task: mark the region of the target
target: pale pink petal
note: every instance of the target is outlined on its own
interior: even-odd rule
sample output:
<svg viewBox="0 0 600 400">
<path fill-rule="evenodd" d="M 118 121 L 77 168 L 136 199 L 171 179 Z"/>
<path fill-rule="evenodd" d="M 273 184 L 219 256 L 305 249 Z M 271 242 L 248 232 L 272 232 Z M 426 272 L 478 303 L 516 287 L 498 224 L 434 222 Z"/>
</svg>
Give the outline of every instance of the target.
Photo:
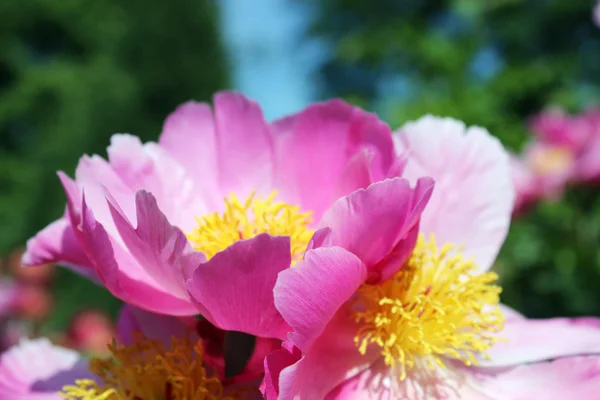
<svg viewBox="0 0 600 400">
<path fill-rule="evenodd" d="M 494 345 L 488 352 L 490 359 L 479 362 L 483 366 L 505 366 L 551 359 L 562 357 L 595 353 L 600 354 L 600 319 L 592 318 L 559 318 L 544 320 L 532 320 L 511 318 L 506 321 L 505 328 L 497 335 L 505 340 Z"/>
<path fill-rule="evenodd" d="M 492 264 L 507 234 L 515 195 L 511 179 L 508 155 L 498 140 L 490 135 L 485 129 L 477 127 L 466 128 L 464 124 L 453 119 L 427 116 L 415 122 L 408 123 L 401 128 L 394 139 L 398 155 L 408 151 L 409 159 L 403 176 L 414 182 L 422 176 L 430 176 L 436 181 L 436 189 L 421 217 L 421 232 L 427 234 L 434 233 L 438 243 L 451 243 L 464 246 L 464 254 L 473 257 L 482 271 L 487 270 Z"/>
<path fill-rule="evenodd" d="M 425 367 L 411 371 L 404 381 L 399 380 L 398 371 L 391 370 L 380 361 L 360 374 L 356 375 L 342 383 L 325 398 L 329 400 L 377 400 L 390 399 L 431 400 L 523 400 L 542 399 L 546 400 L 581 399 L 595 399 L 600 391 L 600 357 L 589 356 L 565 358 L 553 361 L 499 368 L 479 368 L 467 367 L 459 363 L 450 362 L 444 367 L 432 371 Z"/>
<path fill-rule="evenodd" d="M 152 193 L 162 211 L 173 224 L 187 231 L 195 227 L 197 223 L 195 217 L 209 213 L 214 210 L 207 206 L 203 197 L 198 190 L 193 179 L 183 166 L 176 161 L 163 149 L 154 143 L 142 144 L 139 138 L 129 135 L 112 135 L 111 144 L 107 149 L 110 165 L 126 185 L 134 192 L 144 189 Z"/>
<path fill-rule="evenodd" d="M 239 198 L 246 198 L 254 189 L 260 193 L 269 193 L 273 188 L 273 179 L 274 159 L 272 138 L 259 105 L 238 93 L 230 92 L 219 92 L 214 97 L 214 115 L 217 132 L 217 145 L 219 181 L 222 193 L 234 192 Z"/>
<path fill-rule="evenodd" d="M 309 351 L 300 356 L 298 349 L 285 345 L 283 349 L 268 356 L 265 361 L 265 370 L 269 372 L 265 377 L 265 383 L 262 388 L 267 400 L 274 399 L 282 400 L 291 399 L 322 399 L 338 385 L 351 377 L 356 375 L 367 368 L 380 356 L 378 351 L 370 351 L 362 356 L 353 341 L 358 327 L 347 316 L 339 316 L 329 325 L 324 333 L 314 344 Z"/>
<path fill-rule="evenodd" d="M 369 152 L 372 158 L 369 166 L 371 176 L 375 180 L 384 179 L 393 159 L 393 154 L 390 129 L 374 115 L 339 100 L 334 100 L 312 105 L 299 113 L 275 122 L 272 127 L 276 153 L 276 188 L 280 189 L 286 200 L 302 205 L 304 209 L 313 211 L 317 221 L 330 204 L 341 195 L 346 195 L 365 184 L 359 174 L 355 183 L 349 182 L 346 169 L 349 161 L 358 153 L 365 150 Z M 343 178 L 346 182 L 342 184 L 338 181 Z M 344 189 L 346 193 L 339 193 L 340 188 Z"/>
<path fill-rule="evenodd" d="M 507 368 L 480 368 L 464 369 L 466 379 L 464 383 L 458 390 L 458 399 L 471 400 L 487 400 L 491 399 L 520 400 L 538 399 L 551 400 L 580 399 L 597 399 L 600 392 L 600 357 L 593 356 L 585 357 L 571 357 L 548 362 L 544 362 Z"/>
<path fill-rule="evenodd" d="M 113 201 L 109 198 L 109 205 L 116 226 L 128 250 L 151 278 L 160 285 L 161 289 L 184 301 L 189 299 L 186 288 L 185 281 L 189 278 L 196 267 L 206 260 L 202 253 L 193 251 L 186 237 L 179 228 L 172 226 L 159 208 L 153 195 L 141 189 L 136 195 L 137 227 L 134 229 L 130 222 L 122 214 Z"/>
<path fill-rule="evenodd" d="M 294 331 L 288 335 L 288 340 L 294 345 L 304 352 L 308 350 L 312 344 L 323 332 L 333 317 L 344 304 L 365 281 L 367 274 L 366 266 L 353 254 L 339 247 L 324 247 L 307 252 L 304 259 L 291 268 L 281 272 L 274 289 L 275 301 L 277 308 Z"/>
<path fill-rule="evenodd" d="M 76 379 L 89 379 L 93 377 L 87 369 L 87 363 L 74 351 L 52 345 L 48 339 L 25 340 L 3 353 L 0 357 L 0 399 L 13 400 L 58 400 L 62 398 L 58 394 L 64 385 L 73 384 Z"/>
<path fill-rule="evenodd" d="M 201 314 L 221 329 L 244 332 L 263 337 L 279 338 L 283 339 L 289 328 L 275 307 L 273 295 L 273 288 L 279 272 L 289 268 L 291 259 L 289 237 L 273 237 L 264 233 L 251 239 L 238 241 L 197 268 L 187 285 L 190 295 L 197 303 Z"/>
<path fill-rule="evenodd" d="M 81 272 L 85 275 L 94 275 L 90 262 L 74 233 L 68 215 L 53 222 L 27 242 L 27 249 L 23 255 L 21 263 L 25 266 L 37 266 L 52 263 L 66 264 L 75 270 Z"/>
<path fill-rule="evenodd" d="M 503 304 L 499 304 L 499 307 L 502 312 L 503 315 L 506 320 L 512 320 L 516 319 L 521 320 L 525 320 L 526 318 L 525 316 L 510 307 Z"/>
<path fill-rule="evenodd" d="M 117 200 L 120 206 L 129 219 L 136 223 L 135 217 L 135 191 L 128 187 L 107 161 L 98 156 L 84 156 L 80 160 L 75 173 L 75 181 L 85 195 L 87 200 L 87 206 L 93 211 L 96 218 L 105 228 L 110 235 L 116 240 L 120 240 L 107 203 L 105 198 L 107 193 Z"/>
<path fill-rule="evenodd" d="M 418 225 L 420 215 L 425 207 L 433 189 L 433 181 L 427 178 L 419 179 L 413 190 L 408 181 L 400 178 L 394 178 L 372 184 L 365 190 L 358 190 L 336 201 L 323 217 L 319 226 L 331 228 L 330 237 L 325 241 L 326 245 L 334 245 L 342 247 L 356 255 L 371 270 L 381 275 L 377 280 L 386 279 L 397 271 L 412 252 L 417 231 L 412 229 Z M 393 255 L 394 263 L 388 262 Z"/>
<path fill-rule="evenodd" d="M 208 202 L 220 192 L 218 181 L 219 173 L 217 163 L 216 130 L 210 105 L 203 103 L 190 102 L 180 105 L 166 120 L 159 141 L 160 146 L 166 149 L 179 162 L 185 167 L 194 180 L 198 188 L 204 195 L 204 199 Z M 212 208 L 216 208 L 218 204 L 209 204 Z"/>
</svg>

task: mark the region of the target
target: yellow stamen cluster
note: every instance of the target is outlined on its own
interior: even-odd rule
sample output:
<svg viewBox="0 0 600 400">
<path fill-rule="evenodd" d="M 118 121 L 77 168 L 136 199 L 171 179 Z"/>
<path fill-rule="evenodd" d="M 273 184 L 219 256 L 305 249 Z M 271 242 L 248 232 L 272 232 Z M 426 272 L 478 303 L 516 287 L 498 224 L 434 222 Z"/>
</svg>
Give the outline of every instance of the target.
<svg viewBox="0 0 600 400">
<path fill-rule="evenodd" d="M 104 385 L 100 386 L 95 381 L 86 379 L 76 381 L 74 385 L 65 386 L 60 394 L 67 400 L 201 400 L 234 399 L 224 395 L 223 385 L 217 377 L 209 376 L 203 364 L 203 351 L 201 342 L 194 344 L 187 339 L 173 339 L 169 350 L 160 342 L 137 337 L 133 345 L 127 346 L 119 345 L 113 342 L 109 347 L 112 357 L 107 359 L 93 359 L 90 363 L 89 369 L 103 381 Z"/>
<path fill-rule="evenodd" d="M 225 199 L 225 211 L 221 213 L 215 213 L 204 216 L 197 219 L 199 226 L 187 236 L 195 249 L 201 251 L 209 258 L 239 240 L 248 239 L 264 232 L 274 236 L 290 236 L 292 261 L 300 260 L 313 233 L 309 228 L 312 221 L 312 212 L 300 212 L 300 207 L 281 202 L 275 201 L 276 191 L 264 199 L 253 193 L 242 203 L 235 195 L 231 195 L 229 199 Z"/>
<path fill-rule="evenodd" d="M 387 366 L 400 369 L 400 380 L 405 379 L 407 370 L 421 363 L 432 369 L 443 366 L 445 357 L 462 361 L 467 365 L 477 364 L 477 357 L 487 357 L 485 352 L 498 340 L 495 334 L 502 329 L 504 320 L 498 305 L 501 288 L 493 284 L 498 278 L 494 272 L 479 274 L 472 260 L 467 260 L 456 246 L 446 243 L 439 250 L 432 234 L 428 242 L 421 235 L 410 259 L 394 277 L 380 284 L 364 285 L 358 290 L 356 319 L 361 325 L 354 340 L 361 354 L 365 354 L 369 345 L 375 344 L 381 348 L 381 353 Z"/>
</svg>

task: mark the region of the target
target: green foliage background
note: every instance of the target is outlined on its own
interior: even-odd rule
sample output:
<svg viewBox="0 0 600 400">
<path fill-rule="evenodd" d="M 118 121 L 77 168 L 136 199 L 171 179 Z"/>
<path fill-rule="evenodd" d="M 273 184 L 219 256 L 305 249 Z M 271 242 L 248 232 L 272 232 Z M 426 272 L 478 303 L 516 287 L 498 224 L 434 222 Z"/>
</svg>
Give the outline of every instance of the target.
<svg viewBox="0 0 600 400">
<path fill-rule="evenodd" d="M 65 198 L 54 171 L 63 170 L 72 175 L 79 157 L 83 154 L 104 154 L 111 135 L 117 132 L 130 132 L 146 140 L 156 140 L 165 116 L 179 104 L 190 99 L 209 100 L 212 93 L 227 86 L 227 64 L 216 26 L 218 20 L 214 3 L 207 0 L 175 0 L 171 1 L 113 0 L 1 0 L 0 6 L 0 123 L 0 254 L 23 244 L 25 240 L 63 213 Z M 101 307 L 114 312 L 119 304 L 100 288 L 62 269 L 54 291 L 57 297 L 56 311 L 47 328 L 52 329 L 64 327 L 72 313 L 85 306 Z"/>
<path fill-rule="evenodd" d="M 600 54 L 600 30 L 592 21 L 593 1 L 589 0 L 378 0 L 332 0 L 327 2 L 313 1 L 318 14 L 309 34 L 326 40 L 331 52 L 319 72 L 319 79 L 324 83 L 322 97 L 340 96 L 379 113 L 395 127 L 427 113 L 458 118 L 470 125 L 485 126 L 510 148 L 517 152 L 528 138 L 527 123 L 531 115 L 552 104 L 558 104 L 575 113 L 599 100 Z M 553 204 L 542 204 L 525 217 L 515 221 L 496 267 L 500 273 L 504 289 L 503 300 L 531 317 L 600 315 L 600 199 L 598 187 L 570 188 L 563 200 Z"/>
</svg>

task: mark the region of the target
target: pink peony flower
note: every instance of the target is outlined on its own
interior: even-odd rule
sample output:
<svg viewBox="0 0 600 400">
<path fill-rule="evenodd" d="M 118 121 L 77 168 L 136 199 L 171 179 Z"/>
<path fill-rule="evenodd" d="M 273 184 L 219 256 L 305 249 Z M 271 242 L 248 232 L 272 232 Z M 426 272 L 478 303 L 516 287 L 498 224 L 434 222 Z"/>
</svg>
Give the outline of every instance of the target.
<svg viewBox="0 0 600 400">
<path fill-rule="evenodd" d="M 317 223 L 336 199 L 379 180 L 397 175 L 402 171 L 403 159 L 395 157 L 390 129 L 373 115 L 338 100 L 313 105 L 295 115 L 267 124 L 258 105 L 238 93 L 218 93 L 214 99 L 214 112 L 208 105 L 191 102 L 180 106 L 166 121 L 158 143 L 141 144 L 135 136 L 113 135 L 107 161 L 97 156 L 84 156 L 77 167 L 74 180 L 59 172 L 68 200 L 66 214 L 29 241 L 23 261 L 26 265 L 58 263 L 66 264 L 104 284 L 115 296 L 132 305 L 156 313 L 184 316 L 200 314 L 221 330 L 245 332 L 265 338 L 283 338 L 289 328 L 275 309 L 272 290 L 277 274 L 301 258 Z M 402 196 L 410 190 L 403 183 Z"/>
<path fill-rule="evenodd" d="M 555 181 L 571 180 L 577 182 L 597 182 L 600 178 L 600 110 L 591 109 L 577 116 L 570 116 L 560 109 L 552 108 L 533 118 L 531 125 L 531 131 L 537 136 L 529 147 L 527 158 L 530 164 L 542 181 L 549 181 L 546 186 L 557 186 Z"/>
<path fill-rule="evenodd" d="M 64 385 L 71 383 L 75 379 L 89 379 L 93 376 L 87 371 L 87 364 L 76 352 L 52 345 L 47 339 L 37 339 L 33 340 L 25 340 L 0 355 L 0 399 L 13 400 L 57 400 L 62 399 L 58 393 Z"/>
<path fill-rule="evenodd" d="M 596 25 L 596 26 L 600 27 L 600 2 L 599 2 L 594 6 L 593 13 L 593 20 Z"/>
<path fill-rule="evenodd" d="M 488 271 L 495 258 L 508 230 L 514 199 L 508 155 L 498 141 L 481 128 L 467 128 L 458 121 L 427 116 L 400 129 L 394 141 L 399 154 L 408 153 L 404 176 L 415 184 L 424 176 L 432 176 L 437 186 L 421 215 L 418 240 L 406 257 L 390 257 L 389 246 L 384 246 L 390 235 L 380 226 L 386 226 L 388 205 L 391 182 L 378 183 L 339 200 L 332 208 L 333 217 L 324 217 L 325 226 L 316 232 L 313 246 L 295 266 L 280 273 L 274 290 L 276 306 L 293 330 L 281 349 L 270 354 L 265 361 L 265 379 L 261 389 L 267 399 L 380 398 L 432 399 L 501 398 L 511 399 L 584 397 L 600 387 L 591 385 L 599 372 L 597 357 L 570 358 L 540 365 L 545 360 L 587 354 L 600 351 L 600 321 L 593 319 L 528 320 L 499 303 L 500 287 L 493 285 L 497 275 Z M 373 260 L 394 260 L 387 264 L 380 280 L 369 279 Z M 422 208 L 403 207 L 412 200 L 408 191 L 394 203 L 408 216 Z M 342 210 L 353 209 L 353 213 L 334 212 L 337 204 Z"/>
<path fill-rule="evenodd" d="M 117 326 L 119 341 L 109 345 L 110 355 L 104 358 L 93 358 L 89 364 L 89 372 L 96 376 L 95 380 L 75 378 L 71 383 L 63 387 L 62 393 L 68 400 L 111 399 L 163 399 L 260 399 L 257 377 L 246 375 L 244 379 L 226 379 L 221 373 L 221 369 L 211 364 L 212 358 L 206 341 L 176 317 L 154 314 L 126 305 L 122 310 Z"/>
</svg>

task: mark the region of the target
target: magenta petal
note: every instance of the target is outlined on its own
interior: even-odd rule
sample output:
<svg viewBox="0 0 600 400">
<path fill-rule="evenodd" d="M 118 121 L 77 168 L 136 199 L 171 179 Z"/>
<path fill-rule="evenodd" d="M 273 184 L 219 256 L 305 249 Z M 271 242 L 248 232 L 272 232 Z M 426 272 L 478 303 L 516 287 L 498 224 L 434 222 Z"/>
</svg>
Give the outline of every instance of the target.
<svg viewBox="0 0 600 400">
<path fill-rule="evenodd" d="M 214 97 L 214 104 L 215 122 L 217 129 L 217 141 L 219 180 L 222 191 L 226 193 L 233 192 L 240 198 L 246 198 L 252 191 L 265 192 L 271 191 L 273 186 L 273 145 L 271 136 L 259 105 L 238 93 L 230 92 L 219 92 Z"/>
<path fill-rule="evenodd" d="M 328 102 L 311 105 L 299 113 L 275 122 L 272 127 L 276 153 L 276 186 L 287 200 L 302 205 L 304 209 L 313 211 L 315 219 L 319 220 L 322 214 L 339 195 L 336 191 L 342 186 L 347 186 L 348 183 L 340 183 L 340 179 L 347 180 L 346 171 L 348 162 L 361 151 L 367 151 L 371 156 L 369 167 L 374 180 L 382 179 L 392 161 L 393 153 L 393 146 L 390 129 L 374 115 L 339 100 L 333 100 Z"/>
<path fill-rule="evenodd" d="M 382 273 L 380 263 L 392 253 L 408 255 L 409 251 L 402 251 L 398 247 L 418 223 L 419 216 L 425 206 L 433 188 L 433 182 L 427 178 L 420 179 L 412 190 L 408 181 L 400 178 L 396 178 L 374 183 L 365 190 L 359 190 L 346 197 L 339 199 L 323 217 L 319 226 L 332 228 L 329 244 L 343 247 L 357 256 L 370 268 Z M 399 269 L 404 260 L 398 260 L 398 265 L 385 265 L 387 269 Z M 409 247 L 414 245 L 414 237 L 406 243 Z M 387 276 L 393 272 L 384 271 Z"/>
<path fill-rule="evenodd" d="M 595 353 L 600 355 L 600 319 L 592 318 L 559 318 L 544 320 L 531 320 L 513 318 L 506 320 L 505 327 L 498 335 L 507 342 L 499 342 L 489 350 L 490 360 L 480 361 L 482 366 L 505 366 L 551 359 L 561 357 Z"/>
<path fill-rule="evenodd" d="M 281 272 L 274 289 L 275 303 L 278 309 L 294 331 L 288 335 L 288 340 L 303 351 L 307 351 L 315 340 L 319 337 L 339 309 L 356 291 L 366 280 L 366 267 L 356 256 L 339 247 L 324 247 L 307 252 L 304 259 L 291 268 Z"/>
<path fill-rule="evenodd" d="M 116 226 L 124 242 L 128 249 L 145 271 L 149 275 L 166 291 L 179 298 L 188 299 L 185 283 L 196 267 L 206 260 L 202 253 L 193 251 L 186 237 L 179 228 L 172 226 L 159 208 L 153 195 L 141 189 L 136 195 L 136 206 L 138 226 L 134 229 L 129 221 L 116 209 L 116 205 L 109 201 L 109 205 Z"/>
<path fill-rule="evenodd" d="M 302 355 L 299 349 L 292 345 L 286 342 L 283 342 L 282 349 L 274 351 L 267 356 L 264 361 L 264 372 L 265 376 L 260 388 L 261 392 L 265 400 L 279 400 L 279 381 L 281 371 L 290 366 L 296 363 L 301 359 Z"/>
<path fill-rule="evenodd" d="M 203 103 L 190 102 L 180 105 L 166 120 L 159 141 L 160 146 L 167 150 L 173 157 L 183 165 L 194 179 L 195 183 L 206 197 L 210 198 L 212 193 L 219 193 L 216 136 L 216 130 L 210 105 Z"/>
<path fill-rule="evenodd" d="M 333 197 L 340 197 L 348 195 L 358 189 L 365 189 L 373 182 L 371 174 L 371 169 L 372 155 L 368 151 L 363 149 L 349 160 L 338 182 L 336 191 Z"/>
<path fill-rule="evenodd" d="M 159 283 L 155 282 L 130 254 L 125 251 L 118 243 L 111 239 L 101 223 L 96 220 L 83 198 L 81 209 L 81 219 L 80 238 L 100 278 L 104 284 L 115 296 L 132 305 L 154 312 L 175 315 L 193 315 L 197 313 L 195 306 L 187 299 L 177 297 L 161 288 Z"/>
<path fill-rule="evenodd" d="M 271 376 L 265 376 L 265 389 L 269 388 L 273 392 L 277 390 L 280 400 L 301 398 L 312 399 L 322 399 L 339 384 L 369 368 L 377 359 L 381 358 L 379 351 L 368 351 L 364 356 L 358 351 L 353 341 L 358 328 L 354 321 L 344 315 L 338 315 L 328 326 L 326 330 L 312 346 L 310 350 L 304 353 L 298 361 L 294 362 L 297 357 L 297 349 L 291 349 L 287 346 L 292 354 L 287 356 L 280 354 L 268 356 L 266 366 L 271 370 Z M 289 366 L 282 368 L 287 363 L 293 362 Z M 278 380 L 272 380 L 278 376 Z"/>
<path fill-rule="evenodd" d="M 289 268 L 291 260 L 289 237 L 273 237 L 267 234 L 261 234 L 251 239 L 238 241 L 197 268 L 187 285 L 190 296 L 196 301 L 202 315 L 220 329 L 244 332 L 263 337 L 279 338 L 283 339 L 289 328 L 275 307 L 273 296 L 273 288 L 279 272 Z"/>
<path fill-rule="evenodd" d="M 158 340 L 169 346 L 172 338 L 183 338 L 187 336 L 194 341 L 198 338 L 197 334 L 176 317 L 148 312 L 130 305 L 124 305 L 119 315 L 117 322 L 117 332 L 120 342 L 126 344 L 131 344 L 135 333 L 140 333 L 145 337 L 154 340 Z"/>
</svg>

